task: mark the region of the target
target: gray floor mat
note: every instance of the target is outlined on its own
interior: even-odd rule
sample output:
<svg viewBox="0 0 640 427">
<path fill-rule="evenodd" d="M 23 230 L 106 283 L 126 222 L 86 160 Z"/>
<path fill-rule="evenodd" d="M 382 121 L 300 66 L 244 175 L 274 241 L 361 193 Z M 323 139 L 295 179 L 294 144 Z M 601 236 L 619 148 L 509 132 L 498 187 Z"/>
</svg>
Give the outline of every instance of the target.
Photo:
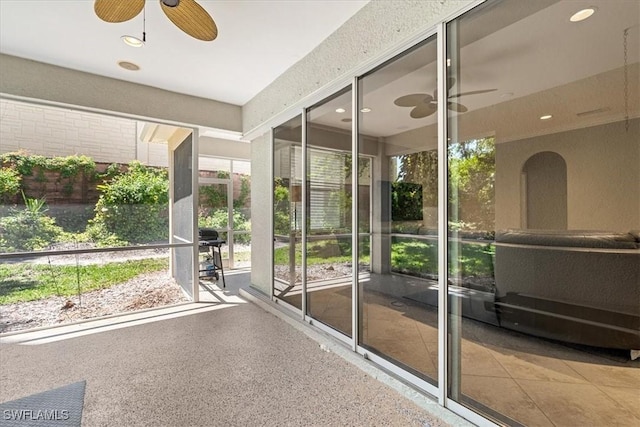
<svg viewBox="0 0 640 427">
<path fill-rule="evenodd" d="M 86 381 L 81 381 L 75 383 L 0 404 L 0 426 L 15 427 L 47 426 L 66 427 L 81 427 Z"/>
</svg>

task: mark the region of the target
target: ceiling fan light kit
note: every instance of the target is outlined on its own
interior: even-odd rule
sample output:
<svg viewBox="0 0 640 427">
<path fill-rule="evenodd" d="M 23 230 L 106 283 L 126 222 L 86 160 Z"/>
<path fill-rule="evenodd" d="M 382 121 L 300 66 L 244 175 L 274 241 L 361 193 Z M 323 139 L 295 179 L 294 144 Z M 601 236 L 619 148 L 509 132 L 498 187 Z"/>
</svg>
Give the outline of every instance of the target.
<svg viewBox="0 0 640 427">
<path fill-rule="evenodd" d="M 126 45 L 133 47 L 142 47 L 145 43 L 140 39 L 134 36 L 126 35 L 124 35 L 120 37 Z"/>
<path fill-rule="evenodd" d="M 194 0 L 160 0 L 160 5 L 167 18 L 175 25 L 187 34 L 197 39 L 204 41 L 212 41 L 218 36 L 218 30 L 214 21 L 207 11 Z M 134 18 L 144 9 L 145 4 L 145 0 L 95 0 L 94 5 L 94 10 L 97 16 L 105 22 L 114 23 L 124 22 Z"/>
</svg>

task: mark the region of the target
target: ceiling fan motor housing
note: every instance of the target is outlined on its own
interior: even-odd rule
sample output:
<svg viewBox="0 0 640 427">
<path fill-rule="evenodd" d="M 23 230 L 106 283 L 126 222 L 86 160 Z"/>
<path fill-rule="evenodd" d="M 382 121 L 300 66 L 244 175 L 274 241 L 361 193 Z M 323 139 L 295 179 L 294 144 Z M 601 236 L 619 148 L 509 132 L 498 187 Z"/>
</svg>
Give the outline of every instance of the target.
<svg viewBox="0 0 640 427">
<path fill-rule="evenodd" d="M 161 0 L 161 1 L 165 6 L 170 7 L 174 7 L 178 6 L 179 2 L 179 0 Z"/>
</svg>

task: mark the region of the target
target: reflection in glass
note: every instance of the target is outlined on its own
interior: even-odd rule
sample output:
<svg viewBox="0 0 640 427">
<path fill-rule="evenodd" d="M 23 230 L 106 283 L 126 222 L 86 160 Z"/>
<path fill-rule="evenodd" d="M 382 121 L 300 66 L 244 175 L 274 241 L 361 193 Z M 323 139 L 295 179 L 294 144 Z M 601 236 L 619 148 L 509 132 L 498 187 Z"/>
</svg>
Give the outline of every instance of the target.
<svg viewBox="0 0 640 427">
<path fill-rule="evenodd" d="M 302 117 L 298 116 L 279 126 L 274 129 L 274 156 L 273 160 L 274 180 L 273 185 L 274 215 L 274 284 L 273 293 L 275 297 L 279 298 L 300 309 L 302 308 L 302 256 L 301 247 L 302 213 L 302 151 L 301 147 L 302 135 Z"/>
<path fill-rule="evenodd" d="M 637 394 L 640 366 L 629 359 L 640 346 L 640 171 L 640 103 L 639 98 L 640 6 L 638 2 L 594 1 L 596 13 L 584 21 L 573 23 L 568 19 L 582 8 L 573 1 L 527 2 L 503 1 L 484 4 L 448 24 L 449 93 L 448 130 L 449 203 L 450 397 L 503 423 L 530 425 L 630 425 L 638 423 Z"/>
<path fill-rule="evenodd" d="M 307 310 L 309 315 L 347 335 L 351 335 L 352 321 L 352 279 L 353 275 L 352 256 L 352 202 L 353 192 L 351 182 L 352 167 L 351 144 L 351 90 L 344 90 L 331 99 L 313 107 L 307 112 L 307 151 L 305 156 L 307 167 L 307 239 L 305 247 L 307 258 L 306 268 Z"/>
<path fill-rule="evenodd" d="M 368 271 L 359 274 L 360 309 L 360 345 L 402 366 L 414 374 L 432 383 L 437 383 L 437 338 L 438 270 L 437 221 L 438 191 L 437 166 L 436 63 L 435 41 L 431 39 L 368 74 L 360 80 L 360 107 L 371 110 L 360 114 L 359 156 L 371 156 L 367 166 L 370 174 L 359 174 L 359 201 L 371 199 L 368 210 L 359 209 L 359 233 L 370 233 L 369 244 L 359 254 L 360 264 L 370 265 Z"/>
</svg>

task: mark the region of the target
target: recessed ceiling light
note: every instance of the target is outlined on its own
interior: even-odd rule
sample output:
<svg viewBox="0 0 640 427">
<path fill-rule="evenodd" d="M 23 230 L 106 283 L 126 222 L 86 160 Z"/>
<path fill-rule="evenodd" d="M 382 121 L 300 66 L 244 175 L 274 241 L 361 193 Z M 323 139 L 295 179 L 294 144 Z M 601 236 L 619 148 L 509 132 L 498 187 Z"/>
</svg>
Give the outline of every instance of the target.
<svg viewBox="0 0 640 427">
<path fill-rule="evenodd" d="M 120 37 L 126 45 L 133 47 L 142 47 L 144 44 L 144 42 L 138 38 L 133 36 L 128 35 L 124 35 Z"/>
<path fill-rule="evenodd" d="M 449 58 L 447 58 L 446 63 L 447 67 L 450 67 L 451 65 L 451 59 Z"/>
<path fill-rule="evenodd" d="M 118 64 L 120 67 L 126 70 L 131 71 L 136 71 L 140 70 L 140 67 L 138 65 L 128 61 L 119 61 Z"/>
<path fill-rule="evenodd" d="M 346 110 L 343 108 L 338 108 L 334 111 L 337 113 L 345 113 Z"/>
<path fill-rule="evenodd" d="M 347 123 L 353 122 L 352 121 L 352 119 L 350 118 L 345 118 L 340 121 Z"/>
<path fill-rule="evenodd" d="M 579 22 L 584 20 L 588 18 L 594 14 L 596 9 L 592 7 L 584 9 L 583 9 L 577 12 L 570 17 L 570 21 L 573 22 Z"/>
<path fill-rule="evenodd" d="M 540 117 L 540 120 L 547 120 L 552 118 L 554 116 L 550 115 L 544 115 Z"/>
<path fill-rule="evenodd" d="M 363 113 L 367 113 L 373 111 L 369 108 L 365 107 L 366 108 L 362 108 L 360 111 Z"/>
</svg>

